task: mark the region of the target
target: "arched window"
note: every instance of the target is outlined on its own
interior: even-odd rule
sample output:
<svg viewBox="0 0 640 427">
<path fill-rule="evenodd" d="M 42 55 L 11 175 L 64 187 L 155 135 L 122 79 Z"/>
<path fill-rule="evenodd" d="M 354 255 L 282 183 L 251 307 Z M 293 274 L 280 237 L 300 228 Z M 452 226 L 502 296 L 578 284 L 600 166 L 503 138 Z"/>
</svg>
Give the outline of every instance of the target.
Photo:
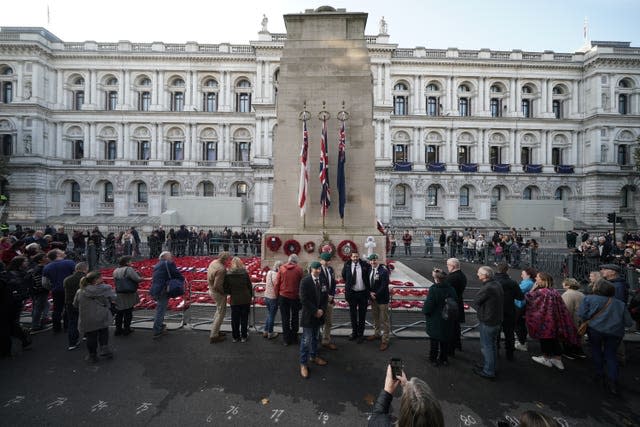
<svg viewBox="0 0 640 427">
<path fill-rule="evenodd" d="M 521 105 L 522 113 L 523 117 L 527 118 L 531 118 L 531 100 L 529 99 L 522 99 Z"/>
<path fill-rule="evenodd" d="M 426 87 L 426 91 L 429 92 L 436 92 L 440 90 L 439 86 L 437 84 L 431 83 Z"/>
<path fill-rule="evenodd" d="M 172 197 L 176 197 L 180 195 L 180 187 L 179 183 L 175 182 L 171 182 L 169 188 L 169 196 Z"/>
<path fill-rule="evenodd" d="M 106 85 L 109 86 L 114 86 L 118 85 L 118 81 L 117 78 L 113 77 L 111 77 L 106 81 Z"/>
<path fill-rule="evenodd" d="M 402 144 L 396 144 L 392 147 L 394 147 L 393 154 L 394 159 L 393 160 L 395 163 L 408 162 L 408 145 Z"/>
<path fill-rule="evenodd" d="M 617 161 L 618 165 L 624 166 L 629 164 L 630 157 L 629 152 L 629 146 L 624 144 L 621 144 L 617 146 Z"/>
<path fill-rule="evenodd" d="M 562 118 L 562 101 L 560 100 L 553 100 L 552 103 L 552 108 L 554 116 L 557 120 Z"/>
<path fill-rule="evenodd" d="M 184 111 L 185 94 L 184 90 L 185 86 L 185 81 L 181 78 L 175 78 L 171 83 L 171 111 L 177 112 Z"/>
<path fill-rule="evenodd" d="M 74 98 L 73 109 L 78 111 L 82 109 L 82 105 L 84 104 L 84 90 L 75 90 L 73 94 Z"/>
<path fill-rule="evenodd" d="M 425 160 L 427 164 L 436 163 L 440 162 L 439 161 L 439 150 L 437 145 L 427 145 L 425 148 Z"/>
<path fill-rule="evenodd" d="M 12 135 L 7 134 L 3 134 L 5 135 L 2 135 L 2 155 L 6 157 L 11 156 L 13 151 L 13 139 Z"/>
<path fill-rule="evenodd" d="M 406 186 L 402 185 L 398 185 L 395 189 L 394 196 L 395 194 L 394 201 L 394 205 L 398 207 L 402 207 L 406 206 L 407 202 L 407 190 Z"/>
<path fill-rule="evenodd" d="M 217 159 L 217 143 L 212 141 L 208 141 L 203 143 L 203 160 L 206 161 L 216 161 Z"/>
<path fill-rule="evenodd" d="M 634 189 L 632 187 L 626 186 L 621 190 L 620 197 L 620 208 L 624 209 L 628 208 L 632 206 L 632 197 Z"/>
<path fill-rule="evenodd" d="M 563 189 L 560 187 L 556 189 L 554 193 L 554 200 L 563 200 Z"/>
<path fill-rule="evenodd" d="M 72 152 L 72 158 L 76 160 L 83 159 L 84 157 L 84 141 L 80 140 L 75 140 L 73 141 Z"/>
<path fill-rule="evenodd" d="M 203 195 L 205 197 L 214 197 L 214 184 L 208 181 L 206 181 L 202 183 Z"/>
<path fill-rule="evenodd" d="M 80 201 L 80 187 L 78 183 L 74 181 L 71 185 L 71 195 L 70 193 L 71 198 L 71 202 L 75 203 L 79 203 Z"/>
<path fill-rule="evenodd" d="M 433 207 L 438 206 L 438 186 L 436 185 L 431 185 L 428 187 L 427 196 L 427 202 L 428 206 L 432 206 Z"/>
<path fill-rule="evenodd" d="M 110 140 L 105 142 L 105 159 L 110 160 L 114 160 L 116 159 L 117 151 L 117 145 L 116 141 L 112 140 Z"/>
<path fill-rule="evenodd" d="M 470 148 L 467 146 L 458 146 L 458 163 L 461 164 L 471 163 L 470 160 Z"/>
<path fill-rule="evenodd" d="M 494 117 L 501 117 L 501 108 L 502 100 L 499 98 L 491 98 L 490 102 L 490 106 L 491 116 Z"/>
<path fill-rule="evenodd" d="M 216 112 L 218 108 L 218 82 L 214 79 L 209 79 L 205 81 L 203 88 L 203 101 L 202 110 L 205 112 Z"/>
<path fill-rule="evenodd" d="M 110 182 L 106 182 L 104 185 L 104 197 L 103 201 L 107 203 L 113 202 L 114 201 L 113 188 L 113 184 Z"/>
<path fill-rule="evenodd" d="M 236 86 L 236 112 L 245 113 L 251 113 L 251 83 L 247 80 L 243 78 Z"/>
<path fill-rule="evenodd" d="M 491 196 L 491 207 L 497 207 L 498 201 L 502 200 L 503 196 L 503 192 L 501 188 L 497 186 L 492 189 Z"/>
<path fill-rule="evenodd" d="M 490 164 L 493 165 L 501 164 L 502 162 L 502 151 L 503 151 L 502 147 L 496 146 L 492 146 L 490 147 L 489 156 Z"/>
<path fill-rule="evenodd" d="M 393 99 L 394 105 L 394 115 L 408 115 L 408 90 L 407 86 L 403 83 L 397 83 L 394 87 L 394 95 Z"/>
<path fill-rule="evenodd" d="M 470 102 L 468 97 L 460 97 L 458 101 L 458 105 L 459 113 L 460 116 L 470 116 Z"/>
<path fill-rule="evenodd" d="M 533 92 L 532 87 L 528 85 L 524 85 L 522 88 L 522 93 L 525 94 L 532 94 Z"/>
<path fill-rule="evenodd" d="M 148 203 L 148 198 L 147 187 L 146 183 L 142 182 L 141 182 L 137 184 L 137 203 Z"/>
<path fill-rule="evenodd" d="M 627 94 L 619 94 L 618 97 L 618 112 L 623 115 L 627 115 L 629 110 L 628 105 L 628 98 Z"/>
<path fill-rule="evenodd" d="M 523 199 L 526 200 L 532 200 L 532 194 L 533 192 L 531 187 L 526 187 L 523 192 Z"/>
<path fill-rule="evenodd" d="M 557 166 L 563 164 L 563 161 L 562 157 L 563 151 L 561 148 L 557 147 L 553 147 L 552 150 L 552 165 Z"/>
<path fill-rule="evenodd" d="M 462 207 L 468 207 L 469 205 L 469 193 L 470 195 L 469 187 L 465 186 L 464 186 L 460 188 L 459 201 L 459 206 Z"/>
<path fill-rule="evenodd" d="M 250 143 L 246 142 L 240 142 L 236 143 L 236 161 L 243 162 L 249 162 L 250 160 Z"/>
<path fill-rule="evenodd" d="M 118 98 L 118 92 L 116 91 L 107 91 L 106 96 L 106 110 L 111 111 L 115 110 L 117 106 Z"/>
<path fill-rule="evenodd" d="M 531 164 L 532 160 L 531 155 L 531 148 L 529 147 L 522 147 L 521 150 L 521 164 L 523 165 L 527 165 Z"/>
<path fill-rule="evenodd" d="M 138 111 L 149 111 L 151 103 L 151 93 L 149 89 L 151 85 L 151 81 L 148 77 L 144 77 L 139 80 L 138 86 L 140 86 L 138 93 Z"/>
<path fill-rule="evenodd" d="M 174 141 L 172 142 L 171 143 L 171 147 L 170 160 L 175 161 L 180 161 L 184 160 L 184 145 L 183 141 Z"/>
<path fill-rule="evenodd" d="M 137 144 L 137 159 L 145 161 L 150 159 L 150 142 L 148 141 L 139 141 Z"/>
<path fill-rule="evenodd" d="M 12 102 L 13 94 L 13 84 L 14 83 L 6 81 L 8 82 L 2 82 L 2 90 L 1 97 L 2 97 L 0 101 L 3 103 L 10 103 Z"/>
</svg>

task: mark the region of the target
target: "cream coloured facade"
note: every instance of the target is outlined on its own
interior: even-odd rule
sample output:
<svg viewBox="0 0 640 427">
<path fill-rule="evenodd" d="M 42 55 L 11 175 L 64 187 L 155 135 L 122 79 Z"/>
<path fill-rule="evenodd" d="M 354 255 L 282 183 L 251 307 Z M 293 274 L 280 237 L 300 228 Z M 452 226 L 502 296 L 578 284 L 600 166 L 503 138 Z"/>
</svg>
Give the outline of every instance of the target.
<svg viewBox="0 0 640 427">
<path fill-rule="evenodd" d="M 246 197 L 252 224 L 264 226 L 270 223 L 273 181 L 272 150 L 277 141 L 277 101 L 279 62 L 286 35 L 269 33 L 265 28 L 248 45 L 109 42 L 64 42 L 42 28 L 3 28 L 0 32 L 0 138 L 11 172 L 3 184 L 3 194 L 9 195 L 9 221 L 26 223 L 70 216 L 119 218 L 148 217 L 149 223 L 157 223 L 170 197 Z M 488 224 L 499 218 L 498 200 L 562 199 L 565 216 L 580 225 L 599 226 L 606 224 L 606 213 L 616 211 L 633 228 L 640 211 L 640 177 L 635 171 L 633 153 L 640 135 L 640 49 L 621 42 L 593 42 L 576 53 L 409 48 L 397 47 L 381 25 L 381 34 L 366 37 L 371 62 L 375 160 L 376 216 L 384 223 L 404 225 Z M 315 170 L 319 153 L 311 152 L 311 171 Z M 329 131 L 329 142 L 337 142 L 337 129 Z M 316 173 L 310 173 L 312 186 L 316 184 Z"/>
</svg>

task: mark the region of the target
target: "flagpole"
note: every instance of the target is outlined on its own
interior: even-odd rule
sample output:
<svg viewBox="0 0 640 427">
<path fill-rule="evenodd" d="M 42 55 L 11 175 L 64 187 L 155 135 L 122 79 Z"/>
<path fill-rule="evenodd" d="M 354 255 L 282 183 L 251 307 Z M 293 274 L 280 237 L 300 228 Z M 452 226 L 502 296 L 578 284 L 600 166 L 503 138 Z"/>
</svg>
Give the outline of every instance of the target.
<svg viewBox="0 0 640 427">
<path fill-rule="evenodd" d="M 325 218 L 330 204 L 330 193 L 328 163 L 328 143 L 326 130 L 327 120 L 331 117 L 330 113 L 326 110 L 326 101 L 323 101 L 322 106 L 322 110 L 318 114 L 318 119 L 322 121 L 321 140 L 321 160 L 320 164 L 321 168 L 320 172 L 321 190 L 321 203 L 322 227 L 324 230 L 326 226 Z"/>
<path fill-rule="evenodd" d="M 344 230 L 344 208 L 346 204 L 346 179 L 345 174 L 346 152 L 346 121 L 349 120 L 349 114 L 345 109 L 345 102 L 343 99 L 342 104 L 342 110 L 337 113 L 337 117 L 340 122 L 339 137 L 339 152 L 337 164 L 338 168 L 337 179 L 337 185 L 339 204 L 339 212 L 341 219 L 341 225 Z"/>
<path fill-rule="evenodd" d="M 303 139 L 303 144 L 300 156 L 301 170 L 298 199 L 298 203 L 303 219 L 303 229 L 306 228 L 306 208 L 308 196 L 308 160 L 308 138 L 307 121 L 310 119 L 311 115 L 306 109 L 306 99 L 303 104 L 303 110 L 299 115 L 299 120 L 302 121 Z"/>
</svg>

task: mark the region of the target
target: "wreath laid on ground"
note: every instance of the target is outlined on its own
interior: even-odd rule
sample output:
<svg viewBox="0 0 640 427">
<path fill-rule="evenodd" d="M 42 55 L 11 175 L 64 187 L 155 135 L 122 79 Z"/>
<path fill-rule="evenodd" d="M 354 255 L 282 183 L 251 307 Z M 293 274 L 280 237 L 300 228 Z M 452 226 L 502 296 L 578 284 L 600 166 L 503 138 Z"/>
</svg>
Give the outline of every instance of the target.
<svg viewBox="0 0 640 427">
<path fill-rule="evenodd" d="M 308 242 L 304 244 L 304 250 L 308 253 L 313 253 L 315 250 L 316 245 L 315 244 L 313 241 L 308 241 Z"/>
<path fill-rule="evenodd" d="M 340 258 L 345 262 L 350 259 L 352 252 L 358 252 L 357 245 L 353 241 L 349 240 L 344 240 L 337 246 L 337 253 Z"/>
<path fill-rule="evenodd" d="M 282 244 L 282 242 L 280 238 L 276 236 L 271 236 L 267 238 L 266 243 L 267 247 L 272 251 L 274 252 L 278 251 Z"/>
<path fill-rule="evenodd" d="M 326 253 L 330 253 L 332 258 L 334 256 L 336 252 L 336 248 L 334 244 L 330 242 L 325 241 L 320 245 L 319 250 L 319 254 Z"/>
<path fill-rule="evenodd" d="M 292 254 L 296 254 L 296 255 L 300 253 L 301 247 L 300 243 L 295 240 L 292 239 L 285 241 L 283 249 L 286 255 L 288 256 Z"/>
</svg>

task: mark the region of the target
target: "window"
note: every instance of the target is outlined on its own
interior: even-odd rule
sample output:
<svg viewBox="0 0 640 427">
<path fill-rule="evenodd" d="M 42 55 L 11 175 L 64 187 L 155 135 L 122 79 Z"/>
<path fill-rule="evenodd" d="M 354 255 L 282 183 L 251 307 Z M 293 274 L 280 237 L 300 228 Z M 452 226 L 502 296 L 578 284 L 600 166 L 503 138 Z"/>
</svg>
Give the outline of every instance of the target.
<svg viewBox="0 0 640 427">
<path fill-rule="evenodd" d="M 395 193 L 395 206 L 402 207 L 406 206 L 406 187 L 402 185 L 398 185 L 400 186 L 396 186 Z"/>
<path fill-rule="evenodd" d="M 470 150 L 468 146 L 459 146 L 458 149 L 458 163 L 461 164 L 470 163 Z"/>
<path fill-rule="evenodd" d="M 491 196 L 491 207 L 495 208 L 498 204 L 498 201 L 502 200 L 502 191 L 500 187 L 495 187 L 492 189 Z"/>
<path fill-rule="evenodd" d="M 554 116 L 557 120 L 562 118 L 562 106 L 563 104 L 561 100 L 553 100 L 552 103 L 552 108 Z"/>
<path fill-rule="evenodd" d="M 176 197 L 180 195 L 180 188 L 179 183 L 175 182 L 172 182 L 169 187 L 169 196 L 172 197 Z"/>
<path fill-rule="evenodd" d="M 73 151 L 72 153 L 73 159 L 82 159 L 84 156 L 84 144 L 82 140 L 76 140 L 74 141 L 73 142 Z"/>
<path fill-rule="evenodd" d="M 617 150 L 617 161 L 618 165 L 624 166 L 629 164 L 628 146 L 626 145 L 618 145 Z"/>
<path fill-rule="evenodd" d="M 435 92 L 439 91 L 439 87 L 437 84 L 431 83 L 433 84 L 429 84 L 426 88 L 426 91 L 429 92 Z"/>
<path fill-rule="evenodd" d="M 202 107 L 204 112 L 213 112 L 217 111 L 217 94 L 213 92 L 208 92 L 210 93 L 206 93 L 202 96 L 204 97 L 203 102 L 203 107 Z"/>
<path fill-rule="evenodd" d="M 6 134 L 2 136 L 2 155 L 5 156 L 11 156 L 12 154 L 12 135 L 11 135 Z"/>
<path fill-rule="evenodd" d="M 236 187 L 236 196 L 239 197 L 246 197 L 247 195 L 247 193 L 248 187 L 246 183 L 242 182 L 243 183 L 238 183 Z"/>
<path fill-rule="evenodd" d="M 408 115 L 408 88 L 406 84 L 402 83 L 397 83 L 394 87 L 393 101 L 394 109 L 394 115 Z"/>
<path fill-rule="evenodd" d="M 464 207 L 468 207 L 469 205 L 469 189 L 467 186 L 463 186 L 460 190 L 459 199 L 459 206 Z"/>
<path fill-rule="evenodd" d="M 240 142 L 236 144 L 236 161 L 247 162 L 249 162 L 250 144 L 247 142 Z"/>
<path fill-rule="evenodd" d="M 206 197 L 213 197 L 214 195 L 214 188 L 213 183 L 207 181 L 203 183 L 203 196 Z"/>
<path fill-rule="evenodd" d="M 149 111 L 151 102 L 151 93 L 147 91 L 143 91 L 145 92 L 140 92 L 138 95 L 138 110 L 141 111 Z"/>
<path fill-rule="evenodd" d="M 491 116 L 494 117 L 501 117 L 501 99 L 497 98 L 491 98 L 490 102 L 490 106 Z"/>
<path fill-rule="evenodd" d="M 208 161 L 216 161 L 217 159 L 217 143 L 215 142 L 207 142 L 203 143 L 203 160 Z"/>
<path fill-rule="evenodd" d="M 4 103 L 10 103 L 12 102 L 13 94 L 13 83 L 11 82 L 3 82 L 2 85 L 2 100 L 0 100 Z"/>
<path fill-rule="evenodd" d="M 106 94 L 106 110 L 112 111 L 116 109 L 118 97 L 118 95 L 117 91 L 108 91 Z"/>
<path fill-rule="evenodd" d="M 492 85 L 490 88 L 490 92 L 493 93 L 501 93 L 502 91 L 501 87 L 497 85 Z"/>
<path fill-rule="evenodd" d="M 555 86 L 552 91 L 552 94 L 555 95 L 560 95 L 564 94 L 563 88 L 559 86 Z"/>
<path fill-rule="evenodd" d="M 552 165 L 557 166 L 563 164 L 562 161 L 562 149 L 557 147 L 553 147 L 555 148 L 552 148 Z"/>
<path fill-rule="evenodd" d="M 629 208 L 630 206 L 630 201 L 631 197 L 630 192 L 634 190 L 628 187 L 624 187 L 621 192 L 620 203 L 620 208 Z"/>
<path fill-rule="evenodd" d="M 427 115 L 430 116 L 438 116 L 439 114 L 439 108 L 438 99 L 439 98 L 431 96 L 427 98 Z"/>
<path fill-rule="evenodd" d="M 493 146 L 491 147 L 490 148 L 489 154 L 490 164 L 492 165 L 501 164 L 502 162 L 501 156 L 502 154 L 502 148 L 500 147 Z"/>
<path fill-rule="evenodd" d="M 521 164 L 524 165 L 528 165 L 530 164 L 532 160 L 531 156 L 532 152 L 530 147 L 522 147 L 521 150 Z"/>
<path fill-rule="evenodd" d="M 110 140 L 112 141 L 106 141 L 105 148 L 105 159 L 110 160 L 115 160 L 116 158 L 117 150 L 117 146 L 116 141 Z"/>
<path fill-rule="evenodd" d="M 139 84 L 141 85 L 139 86 L 151 86 L 151 80 L 149 78 L 145 77 L 141 79 Z"/>
<path fill-rule="evenodd" d="M 104 202 L 108 203 L 114 201 L 113 188 L 113 184 L 110 182 L 106 182 L 104 185 Z"/>
<path fill-rule="evenodd" d="M 82 90 L 78 90 L 73 93 L 74 99 L 73 109 L 76 110 L 81 110 L 84 103 L 84 91 Z"/>
<path fill-rule="evenodd" d="M 408 146 L 403 144 L 395 144 L 394 147 L 393 160 L 395 163 L 408 162 Z"/>
<path fill-rule="evenodd" d="M 236 112 L 245 113 L 249 113 L 251 110 L 251 83 L 247 80 L 242 80 L 237 84 L 236 91 Z"/>
<path fill-rule="evenodd" d="M 522 87 L 522 93 L 525 94 L 532 94 L 533 92 L 531 87 L 527 85 L 526 85 Z"/>
<path fill-rule="evenodd" d="M 523 199 L 526 200 L 532 200 L 532 188 L 530 187 L 526 187 L 523 192 Z"/>
<path fill-rule="evenodd" d="M 170 160 L 175 161 L 179 161 L 184 160 L 184 149 L 183 142 L 181 141 L 173 141 L 171 144 L 171 151 L 170 156 L 171 156 Z"/>
<path fill-rule="evenodd" d="M 428 187 L 427 198 L 427 202 L 428 206 L 438 206 L 438 186 L 434 185 L 432 185 Z"/>
<path fill-rule="evenodd" d="M 144 182 L 141 182 L 137 184 L 137 203 L 148 203 L 148 199 L 147 186 Z"/>
<path fill-rule="evenodd" d="M 72 182 L 71 187 L 71 202 L 74 203 L 79 203 L 80 201 L 80 187 L 78 183 L 76 182 Z"/>
<path fill-rule="evenodd" d="M 461 116 L 470 116 L 470 105 L 469 98 L 464 97 L 460 97 L 459 100 L 458 104 L 459 114 Z"/>
<path fill-rule="evenodd" d="M 628 96 L 625 94 L 619 94 L 618 97 L 618 112 L 623 115 L 629 114 L 628 113 Z"/>
<path fill-rule="evenodd" d="M 527 99 L 523 99 L 521 103 L 522 115 L 526 118 L 530 118 L 532 117 L 531 110 L 531 100 Z"/>
<path fill-rule="evenodd" d="M 150 145 L 149 141 L 140 141 L 139 143 L 138 141 L 138 146 L 137 159 L 140 160 L 149 160 L 150 156 Z"/>
<path fill-rule="evenodd" d="M 115 86 L 119 83 L 118 82 L 117 78 L 113 77 L 111 77 L 106 81 L 106 85 L 109 86 Z"/>
<path fill-rule="evenodd" d="M 563 200 L 563 189 L 560 187 L 556 189 L 554 195 L 554 200 Z"/>
<path fill-rule="evenodd" d="M 438 146 L 434 145 L 427 145 L 425 149 L 425 159 L 427 164 L 440 162 L 439 161 L 439 153 Z"/>
<path fill-rule="evenodd" d="M 171 97 L 171 111 L 177 112 L 184 111 L 184 92 L 172 92 Z"/>
</svg>

